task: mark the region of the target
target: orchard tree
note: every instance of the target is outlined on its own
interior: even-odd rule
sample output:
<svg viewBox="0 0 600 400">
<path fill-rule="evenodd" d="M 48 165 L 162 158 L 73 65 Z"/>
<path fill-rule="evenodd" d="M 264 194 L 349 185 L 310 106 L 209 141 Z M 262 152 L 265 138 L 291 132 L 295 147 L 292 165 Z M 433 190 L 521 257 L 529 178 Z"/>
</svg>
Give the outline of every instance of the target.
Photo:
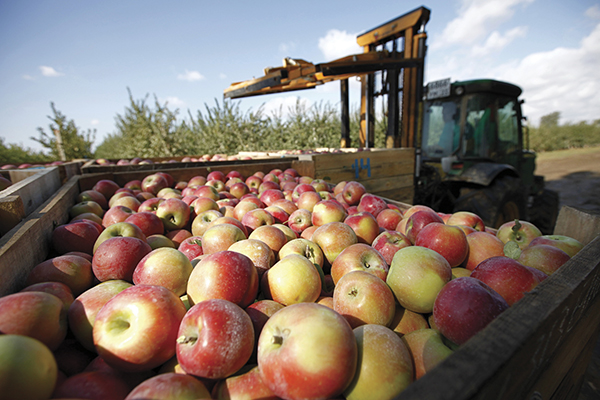
<svg viewBox="0 0 600 400">
<path fill-rule="evenodd" d="M 67 120 L 67 117 L 57 110 L 53 102 L 50 102 L 51 108 L 54 115 L 48 117 L 52 122 L 49 126 L 49 133 L 46 133 L 42 127 L 37 127 L 40 134 L 39 138 L 31 137 L 31 139 L 36 141 L 49 150 L 51 158 L 64 161 L 85 158 L 89 158 L 93 156 L 91 148 L 95 138 L 96 130 L 89 130 L 85 132 L 77 128 L 73 120 Z"/>
</svg>

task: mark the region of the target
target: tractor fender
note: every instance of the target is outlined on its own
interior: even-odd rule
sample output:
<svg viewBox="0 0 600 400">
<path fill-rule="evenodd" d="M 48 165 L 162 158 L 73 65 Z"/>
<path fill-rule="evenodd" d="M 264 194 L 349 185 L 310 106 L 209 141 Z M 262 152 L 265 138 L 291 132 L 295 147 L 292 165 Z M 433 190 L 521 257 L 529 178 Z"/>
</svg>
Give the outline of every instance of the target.
<svg viewBox="0 0 600 400">
<path fill-rule="evenodd" d="M 510 176 L 519 177 L 518 171 L 512 166 L 508 164 L 502 164 L 487 162 L 482 162 L 474 165 L 465 170 L 461 175 L 457 176 L 448 177 L 448 180 L 452 181 L 465 182 L 477 184 L 484 186 L 488 186 L 492 183 L 494 179 L 502 173 L 506 173 Z"/>
</svg>

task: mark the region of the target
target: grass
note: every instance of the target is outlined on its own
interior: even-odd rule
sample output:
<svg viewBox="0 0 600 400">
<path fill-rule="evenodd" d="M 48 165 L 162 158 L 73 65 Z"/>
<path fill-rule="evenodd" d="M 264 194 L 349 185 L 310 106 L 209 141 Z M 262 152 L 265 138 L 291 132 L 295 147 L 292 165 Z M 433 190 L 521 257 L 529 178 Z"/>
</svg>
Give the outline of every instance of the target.
<svg viewBox="0 0 600 400">
<path fill-rule="evenodd" d="M 592 146 L 594 147 L 574 148 L 561 150 L 557 150 L 537 153 L 537 160 L 542 161 L 555 160 L 567 157 L 576 156 L 585 156 L 586 154 L 590 154 L 600 152 L 600 146 Z"/>
</svg>

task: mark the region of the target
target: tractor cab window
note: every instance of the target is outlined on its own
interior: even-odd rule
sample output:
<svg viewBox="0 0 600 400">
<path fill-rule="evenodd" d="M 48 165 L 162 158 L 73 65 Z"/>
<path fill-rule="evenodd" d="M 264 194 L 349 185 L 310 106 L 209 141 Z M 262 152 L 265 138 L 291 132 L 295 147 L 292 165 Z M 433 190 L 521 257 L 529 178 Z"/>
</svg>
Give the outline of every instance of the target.
<svg viewBox="0 0 600 400">
<path fill-rule="evenodd" d="M 467 100 L 467 104 L 463 149 L 463 156 L 468 158 L 472 157 L 474 158 L 495 159 L 497 150 L 496 145 L 497 131 L 496 110 L 495 97 L 483 94 L 476 94 L 471 96 Z"/>
<path fill-rule="evenodd" d="M 452 155 L 459 148 L 460 138 L 460 105 L 459 101 L 449 100 L 443 101 L 435 101 L 425 103 L 423 126 L 422 151 L 424 156 L 428 158 L 440 158 Z"/>
<path fill-rule="evenodd" d="M 502 97 L 498 99 L 498 152 L 502 155 L 511 155 L 519 152 L 521 148 L 518 123 L 517 106 L 516 99 Z"/>
</svg>

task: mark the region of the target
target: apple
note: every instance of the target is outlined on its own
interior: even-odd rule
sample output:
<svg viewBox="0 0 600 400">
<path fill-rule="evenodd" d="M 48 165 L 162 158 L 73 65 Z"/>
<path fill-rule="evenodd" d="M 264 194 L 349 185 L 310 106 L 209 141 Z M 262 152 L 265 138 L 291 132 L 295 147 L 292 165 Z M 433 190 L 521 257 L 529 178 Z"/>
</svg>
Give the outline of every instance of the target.
<svg viewBox="0 0 600 400">
<path fill-rule="evenodd" d="M 220 199 L 220 197 L 217 190 L 213 187 L 211 186 L 205 185 L 197 188 L 193 193 L 193 195 L 200 197 L 207 197 L 212 199 L 216 201 Z"/>
<path fill-rule="evenodd" d="M 404 308 L 398 304 L 396 304 L 394 318 L 388 327 L 401 336 L 402 336 L 410 332 L 422 329 L 426 329 L 430 327 L 427 320 L 423 314 L 414 312 Z"/>
<path fill-rule="evenodd" d="M 417 204 L 418 205 L 413 205 L 404 211 L 403 216 L 405 219 L 410 217 L 410 216 L 418 211 L 426 210 L 427 211 L 432 211 L 436 212 L 430 207 L 425 205 Z"/>
<path fill-rule="evenodd" d="M 206 186 L 211 186 L 215 188 L 217 192 L 221 192 L 225 190 L 226 190 L 225 183 L 224 181 L 215 179 L 210 179 L 209 181 L 208 179 L 205 185 Z"/>
<path fill-rule="evenodd" d="M 262 379 L 275 395 L 282 398 L 336 398 L 348 387 L 356 372 L 358 352 L 356 339 L 347 321 L 340 314 L 325 306 L 314 303 L 301 303 L 290 305 L 273 314 L 266 323 L 259 338 L 257 360 Z"/>
<path fill-rule="evenodd" d="M 336 283 L 333 293 L 333 309 L 346 318 L 353 329 L 364 324 L 375 324 L 387 326 L 392 322 L 395 314 L 395 298 L 390 288 L 385 281 L 375 275 L 363 270 L 353 270 L 343 275 Z"/>
<path fill-rule="evenodd" d="M 189 259 L 190 261 L 198 256 L 203 255 L 202 242 L 202 236 L 193 236 L 186 239 L 179 245 L 177 249 Z"/>
<path fill-rule="evenodd" d="M 353 181 L 348 181 L 345 185 L 341 192 L 344 200 L 348 205 L 358 205 L 363 195 L 366 194 L 366 190 L 363 184 L 359 182 Z"/>
<path fill-rule="evenodd" d="M 193 187 L 195 186 L 199 187 L 205 185 L 207 181 L 207 179 L 205 176 L 197 175 L 199 176 L 195 176 L 189 179 L 187 185 L 189 187 Z"/>
<path fill-rule="evenodd" d="M 540 244 L 532 246 L 528 246 L 522 250 L 517 260 L 520 263 L 527 266 L 538 269 L 548 275 L 552 275 L 554 273 L 571 258 L 568 254 L 558 247 L 552 245 Z"/>
<path fill-rule="evenodd" d="M 318 178 L 313 180 L 310 184 L 314 187 L 317 192 L 329 192 L 329 187 L 328 183 L 324 180 Z"/>
<path fill-rule="evenodd" d="M 125 197 L 135 197 L 131 191 L 123 190 L 124 189 L 120 189 L 109 199 L 108 204 L 108 208 L 112 207 L 117 200 L 122 198 Z"/>
<path fill-rule="evenodd" d="M 322 283 L 319 272 L 313 263 L 305 257 L 297 254 L 290 254 L 276 262 L 268 271 L 263 274 L 261 281 L 261 289 L 266 298 L 271 299 L 286 306 L 302 302 L 315 302 L 321 293 Z"/>
<path fill-rule="evenodd" d="M 394 293 L 397 300 L 401 306 L 414 312 L 423 313 L 431 313 L 436 297 L 440 291 L 452 278 L 452 269 L 446 259 L 435 251 L 425 247 L 417 246 L 410 246 L 399 250 L 394 256 L 387 275 L 386 281 Z"/>
<path fill-rule="evenodd" d="M 289 215 L 286 211 L 279 207 L 274 205 L 272 205 L 265 208 L 263 209 L 268 212 L 273 216 L 275 223 L 281 224 L 285 224 L 288 220 L 289 219 Z"/>
<path fill-rule="evenodd" d="M 350 226 L 347 225 L 342 222 L 331 222 L 315 228 L 310 240 L 316 243 L 320 247 L 328 262 L 332 264 L 336 257 L 346 248 L 358 242 L 356 235 Z"/>
<path fill-rule="evenodd" d="M 33 291 L 42 292 L 48 293 L 54 295 L 62 301 L 64 310 L 66 312 L 74 300 L 73 294 L 70 288 L 64 283 L 58 282 L 46 281 L 48 282 L 40 282 L 35 284 L 29 285 L 22 289 L 20 292 L 29 292 Z"/>
<path fill-rule="evenodd" d="M 523 297 L 525 293 L 534 289 L 540 282 L 536 275 L 519 262 L 511 258 L 504 256 L 494 256 L 479 263 L 475 269 L 471 272 L 470 277 L 480 280 L 502 296 L 509 306 L 511 306 Z"/>
<path fill-rule="evenodd" d="M 137 179 L 134 179 L 129 181 L 122 187 L 127 188 L 133 190 L 142 190 L 142 181 Z"/>
<path fill-rule="evenodd" d="M 168 198 L 157 207 L 156 214 L 161 220 L 166 231 L 171 231 L 184 228 L 187 225 L 190 218 L 190 208 L 186 203 L 179 199 L 175 198 Z"/>
<path fill-rule="evenodd" d="M 449 225 L 463 225 L 468 226 L 473 228 L 477 231 L 485 231 L 485 224 L 482 218 L 478 215 L 472 212 L 466 211 L 458 211 L 449 215 L 445 223 Z"/>
<path fill-rule="evenodd" d="M 287 238 L 282 230 L 273 225 L 264 225 L 256 228 L 248 235 L 248 239 L 255 239 L 260 240 L 268 245 L 276 256 L 279 251 L 287 242 Z"/>
<path fill-rule="evenodd" d="M 336 285 L 345 274 L 357 270 L 367 272 L 376 276 L 385 282 L 389 270 L 389 266 L 381 254 L 371 246 L 363 243 L 357 243 L 348 246 L 340 252 L 331 265 L 331 274 L 333 281 Z"/>
<path fill-rule="evenodd" d="M 250 193 L 250 187 L 244 182 L 239 182 L 233 183 L 229 189 L 229 192 L 233 195 L 238 199 L 239 199 L 244 195 L 248 193 Z"/>
<path fill-rule="evenodd" d="M 56 227 L 52 232 L 51 239 L 54 250 L 60 255 L 74 251 L 81 252 L 88 254 L 92 254 L 94 245 L 100 234 L 100 232 L 96 226 L 89 222 L 85 221 L 80 221 L 78 222 L 73 222 Z"/>
<path fill-rule="evenodd" d="M 391 230 L 391 231 L 395 230 L 398 224 L 403 218 L 402 214 L 399 210 L 388 208 L 386 208 L 379 213 L 376 219 L 379 226 L 380 227 L 386 230 Z"/>
<path fill-rule="evenodd" d="M 162 220 L 155 214 L 151 212 L 144 211 L 142 212 L 137 212 L 127 217 L 124 221 L 138 226 L 146 237 L 157 234 L 161 235 L 164 234 L 165 229 Z"/>
<path fill-rule="evenodd" d="M 318 265 L 319 267 L 323 268 L 325 259 L 324 255 L 320 247 L 315 243 L 309 240 L 302 238 L 298 238 L 287 242 L 279 251 L 280 260 L 290 254 L 296 254 L 301 255 L 305 257 L 314 264 Z"/>
<path fill-rule="evenodd" d="M 196 216 L 207 210 L 214 210 L 219 211 L 219 207 L 218 203 L 214 199 L 207 197 L 202 197 L 192 196 L 195 198 L 189 205 L 192 211 L 192 216 Z"/>
<path fill-rule="evenodd" d="M 155 213 L 161 203 L 165 201 L 166 200 L 161 198 L 155 197 L 153 197 L 148 199 L 141 203 L 138 209 L 138 212 L 148 211 L 149 212 L 153 212 Z"/>
<path fill-rule="evenodd" d="M 297 206 L 293 201 L 284 198 L 275 201 L 270 205 L 275 206 L 276 206 L 282 209 L 289 215 L 290 215 L 299 208 Z"/>
<path fill-rule="evenodd" d="M 447 260 L 451 267 L 456 267 L 462 264 L 468 255 L 469 249 L 469 244 L 466 236 L 462 229 L 456 226 L 436 222 L 432 222 L 423 227 L 416 236 L 415 242 L 415 246 L 422 246 L 433 250 L 439 253 Z"/>
<path fill-rule="evenodd" d="M 467 235 L 466 237 L 469 245 L 469 249 L 467 257 L 463 263 L 464 268 L 470 271 L 474 270 L 477 265 L 484 260 L 491 257 L 504 255 L 504 243 L 494 235 L 484 232 L 477 231 Z"/>
<path fill-rule="evenodd" d="M 159 191 L 164 188 L 169 186 L 166 178 L 161 175 L 155 173 L 147 176 L 142 180 L 142 186 L 141 184 L 142 191 L 150 192 L 156 196 Z"/>
<path fill-rule="evenodd" d="M 276 200 L 284 199 L 285 197 L 282 191 L 278 189 L 267 189 L 261 193 L 259 197 L 262 202 L 267 206 L 269 206 L 273 204 Z"/>
<path fill-rule="evenodd" d="M 484 328 L 494 319 L 509 307 L 504 298 L 483 282 L 473 277 L 461 277 L 452 280 L 442 288 L 435 301 L 433 312 L 433 320 L 440 333 L 455 344 L 462 345 L 473 336 Z"/>
<path fill-rule="evenodd" d="M 344 181 L 340 181 L 334 186 L 333 191 L 334 196 L 336 196 L 343 193 L 343 190 L 348 181 L 342 180 Z"/>
<path fill-rule="evenodd" d="M 412 357 L 414 368 L 414 380 L 419 379 L 452 354 L 453 350 L 446 345 L 442 336 L 436 329 L 427 328 L 418 330 L 406 334 L 401 338 L 409 350 Z"/>
<path fill-rule="evenodd" d="M 307 192 L 317 192 L 315 188 L 309 183 L 303 183 L 299 182 L 297 186 L 293 189 L 292 196 L 292 201 L 297 202 L 297 201 L 302 193 Z"/>
<path fill-rule="evenodd" d="M 214 170 L 214 171 L 209 172 L 206 177 L 207 181 L 212 180 L 218 180 L 224 182 L 225 182 L 226 176 L 224 172 L 218 170 Z"/>
<path fill-rule="evenodd" d="M 254 332 L 252 322 L 247 313 L 238 305 L 227 300 L 214 298 L 202 301 L 191 307 L 181 322 L 178 333 L 176 348 L 177 359 L 185 372 L 192 375 L 212 379 L 223 379 L 235 373 L 246 364 L 252 353 L 254 345 Z"/>
<path fill-rule="evenodd" d="M 69 208 L 69 217 L 74 218 L 79 215 L 85 213 L 93 213 L 99 216 L 99 217 L 103 217 L 104 211 L 101 206 L 97 203 L 93 201 L 87 200 L 89 201 L 83 201 L 78 203 L 74 205 Z"/>
<path fill-rule="evenodd" d="M 125 221 L 128 217 L 136 213 L 128 207 L 122 205 L 118 205 L 113 207 L 106 211 L 102 219 L 102 226 L 106 228 L 114 224 L 120 223 Z"/>
<path fill-rule="evenodd" d="M 412 244 L 404 234 L 393 230 L 385 230 L 376 237 L 370 245 L 381 254 L 388 265 L 391 265 L 393 257 L 398 250 L 405 247 L 412 246 Z"/>
<path fill-rule="evenodd" d="M 187 256 L 178 250 L 167 247 L 163 247 L 152 251 L 145 255 L 139 262 L 133 271 L 132 280 L 135 285 L 159 285 L 167 288 L 175 293 L 176 295 L 181 296 L 186 293 L 187 282 L 193 268 L 191 263 Z"/>
<path fill-rule="evenodd" d="M 241 240 L 248 239 L 240 228 L 232 224 L 222 223 L 223 224 L 212 225 L 206 230 L 202 236 L 203 253 L 207 255 L 226 250 L 234 243 Z"/>
<path fill-rule="evenodd" d="M 248 232 L 246 228 L 242 223 L 242 222 L 233 217 L 223 216 L 222 216 L 209 223 L 209 228 L 215 225 L 224 224 L 230 224 L 235 226 L 241 229 L 244 234 L 244 235 L 248 236 Z"/>
<path fill-rule="evenodd" d="M 395 398 L 413 382 L 413 363 L 411 355 L 405 343 L 391 330 L 385 326 L 374 324 L 367 324 L 356 328 L 353 331 L 358 346 L 358 360 L 357 371 L 349 386 L 343 392 L 345 399 L 350 400 Z"/>
<path fill-rule="evenodd" d="M 117 183 L 111 180 L 107 179 L 102 179 L 95 183 L 92 190 L 99 192 L 104 196 L 107 201 L 120 187 Z"/>
<path fill-rule="evenodd" d="M 165 236 L 173 242 L 174 246 L 174 248 L 177 248 L 182 242 L 188 238 L 193 236 L 193 235 L 189 230 L 185 229 L 176 229 L 174 230 L 168 231 Z"/>
<path fill-rule="evenodd" d="M 254 366 L 249 371 L 231 376 L 217 382 L 212 392 L 213 398 L 222 399 L 230 399 L 245 398 L 267 400 L 277 400 L 279 399 L 266 385 L 263 381 L 258 366 Z"/>
<path fill-rule="evenodd" d="M 207 210 L 202 212 L 201 212 L 193 219 L 191 227 L 191 231 L 194 236 L 203 236 L 206 231 L 212 222 L 224 215 L 218 210 Z"/>
<path fill-rule="evenodd" d="M 98 313 L 95 320 L 93 330 L 94 343 L 99 354 L 110 366 L 126 372 L 148 371 L 164 363 L 175 355 L 175 346 L 178 335 L 178 328 L 186 312 L 185 306 L 179 297 L 170 290 L 162 286 L 142 285 L 135 285 L 120 292 L 107 302 Z"/>
<path fill-rule="evenodd" d="M 433 222 L 444 224 L 443 220 L 436 212 L 427 210 L 416 211 L 416 212 L 408 217 L 406 224 L 404 233 L 409 240 L 414 244 L 417 236 L 423 227 Z M 396 228 L 401 232 L 403 231 Z"/>
<path fill-rule="evenodd" d="M 245 310 L 252 322 L 254 330 L 255 342 L 252 355 L 248 363 L 256 363 L 256 360 L 258 340 L 263 329 L 264 325 L 271 316 L 284 307 L 284 305 L 269 299 L 264 299 L 262 300 L 258 300 L 245 308 Z"/>
<path fill-rule="evenodd" d="M 302 193 L 301 193 L 295 203 L 298 208 L 307 210 L 312 212 L 316 204 L 324 200 L 318 192 L 307 191 Z"/>
<path fill-rule="evenodd" d="M 347 215 L 345 210 L 337 201 L 331 200 L 322 200 L 314 205 L 311 216 L 312 225 L 317 226 L 321 226 L 331 222 L 342 222 L 346 219 Z"/>
<path fill-rule="evenodd" d="M 276 223 L 271 226 L 275 227 L 283 232 L 285 237 L 286 237 L 286 242 L 299 238 L 298 234 L 285 224 L 277 223 Z"/>
<path fill-rule="evenodd" d="M 257 271 L 259 281 L 263 274 L 275 264 L 275 254 L 271 248 L 266 243 L 261 240 L 253 239 L 249 238 L 233 243 L 227 250 L 240 253 L 248 257 L 253 263 Z"/>
<path fill-rule="evenodd" d="M 62 343 L 66 336 L 68 328 L 67 320 L 63 302 L 57 297 L 49 293 L 33 291 L 29 292 L 20 292 L 0 297 L 0 333 L 8 335 L 21 335 L 30 337 L 38 340 L 53 351 Z"/>
<path fill-rule="evenodd" d="M 210 393 L 204 384 L 196 378 L 190 375 L 175 373 L 164 373 L 152 377 L 139 384 L 125 397 L 125 400 L 131 400 L 143 398 L 170 398 L 184 400 L 191 400 L 205 398 L 210 398 Z"/>
<path fill-rule="evenodd" d="M 93 201 L 100 205 L 103 210 L 109 209 L 107 198 L 101 193 L 95 190 L 90 189 L 80 192 L 76 199 L 78 203 L 86 201 Z"/>
<path fill-rule="evenodd" d="M 258 193 L 259 195 L 263 192 L 270 189 L 276 189 L 280 190 L 281 189 L 280 184 L 272 180 L 267 180 L 263 179 L 263 181 L 260 185 L 258 189 Z"/>
<path fill-rule="evenodd" d="M 146 241 L 151 248 L 153 250 L 164 247 L 177 248 L 178 246 L 174 244 L 172 240 L 165 236 L 163 235 L 156 234 L 149 236 Z"/>
<path fill-rule="evenodd" d="M 580 241 L 571 237 L 563 235 L 543 235 L 533 239 L 528 246 L 533 246 L 539 244 L 551 245 L 559 248 L 565 252 L 571 257 L 578 253 L 584 246 Z"/>
<path fill-rule="evenodd" d="M 1 334 L 0 339 L 0 382 L 0 392 L 5 399 L 46 399 L 51 398 L 56 383 L 58 371 L 56 360 L 48 347 L 37 339 L 17 334 Z"/>
<path fill-rule="evenodd" d="M 368 212 L 359 212 L 345 218 L 344 222 L 353 229 L 357 236 L 359 243 L 364 243 L 371 245 L 374 240 L 380 233 L 380 227 L 375 217 Z"/>
<path fill-rule="evenodd" d="M 56 386 L 53 396 L 54 399 L 63 398 L 83 398 L 94 399 L 125 398 L 131 389 L 124 380 L 116 374 L 103 371 L 86 371 L 75 374 L 69 377 Z"/>
<path fill-rule="evenodd" d="M 313 226 L 311 225 L 305 229 L 300 233 L 300 237 L 303 238 L 310 240 L 312 240 L 312 238 L 314 231 L 319 227 Z"/>
<path fill-rule="evenodd" d="M 90 221 L 95 223 L 98 224 L 99 231 L 101 232 L 104 228 L 102 225 L 102 218 L 97 215 L 98 214 L 90 213 L 83 213 L 78 215 L 74 218 L 69 221 L 70 222 Z"/>
<path fill-rule="evenodd" d="M 242 220 L 244 215 L 250 211 L 252 210 L 261 208 L 256 202 L 248 200 L 249 201 L 245 201 L 242 199 L 238 204 L 234 206 L 233 216 L 240 221 Z"/>
<path fill-rule="evenodd" d="M 289 227 L 297 233 L 300 234 L 308 227 L 312 226 L 312 214 L 310 210 L 300 208 L 293 212 L 289 215 L 287 223 Z"/>
<path fill-rule="evenodd" d="M 360 212 L 368 212 L 372 214 L 376 218 L 380 212 L 388 208 L 386 202 L 380 197 L 369 193 L 365 193 L 361 198 L 357 206 L 357 210 Z"/>
<path fill-rule="evenodd" d="M 71 290 L 74 296 L 77 296 L 92 286 L 94 277 L 92 271 L 92 263 L 87 259 L 81 256 L 64 254 L 60 256 L 50 258 L 34 266 L 27 276 L 24 286 L 29 286 L 38 283 L 51 281 L 52 282 L 60 282 L 66 284 Z"/>
<path fill-rule="evenodd" d="M 68 321 L 70 330 L 81 345 L 90 351 L 96 351 L 93 341 L 93 335 L 92 331 L 94 322 L 97 314 L 107 301 L 125 289 L 132 286 L 131 283 L 121 280 L 110 280 L 98 284 L 85 291 L 76 298 L 68 310 Z"/>
<path fill-rule="evenodd" d="M 542 236 L 540 229 L 533 224 L 527 221 L 517 220 L 509 221 L 501 225 L 498 229 L 496 235 L 505 245 L 508 241 L 512 241 L 516 242 L 521 250 L 528 246 L 531 241 L 536 237 Z"/>
<path fill-rule="evenodd" d="M 253 192 L 258 193 L 258 189 L 262 183 L 262 179 L 260 177 L 254 175 L 248 176 L 245 181 L 245 182 L 251 192 Z"/>
<path fill-rule="evenodd" d="M 218 298 L 230 301 L 244 308 L 253 302 L 257 296 L 259 283 L 257 270 L 250 258 L 244 254 L 233 251 L 225 250 L 204 256 L 195 266 L 190 275 L 187 285 L 188 298 L 191 304 L 197 304 L 205 300 Z"/>
<path fill-rule="evenodd" d="M 134 271 L 138 263 L 153 250 L 146 241 L 133 237 L 114 237 L 105 241 L 99 245 L 94 254 L 92 262 L 92 267 L 94 275 L 100 282 L 116 279 L 132 282 Z"/>
<path fill-rule="evenodd" d="M 250 233 L 255 229 L 261 226 L 266 225 L 272 225 L 276 222 L 272 215 L 268 212 L 261 208 L 257 208 L 251 210 L 244 214 L 241 220 L 242 224 L 246 227 L 247 231 Z"/>
</svg>

